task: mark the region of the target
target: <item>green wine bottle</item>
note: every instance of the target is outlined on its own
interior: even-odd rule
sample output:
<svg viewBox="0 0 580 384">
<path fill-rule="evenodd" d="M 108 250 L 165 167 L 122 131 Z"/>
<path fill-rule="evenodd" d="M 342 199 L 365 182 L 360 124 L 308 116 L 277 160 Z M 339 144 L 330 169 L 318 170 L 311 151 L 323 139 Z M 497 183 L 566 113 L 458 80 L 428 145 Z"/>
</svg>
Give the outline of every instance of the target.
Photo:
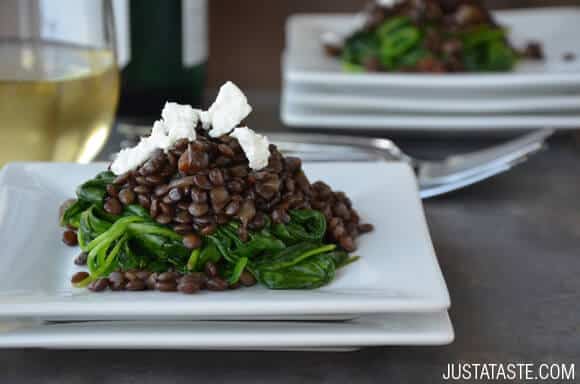
<svg viewBox="0 0 580 384">
<path fill-rule="evenodd" d="M 207 0 L 131 0 L 129 8 L 130 24 L 130 61 L 121 73 L 121 96 L 119 112 L 122 117 L 148 118 L 158 116 L 165 102 L 171 101 L 201 106 L 206 73 L 207 55 Z"/>
</svg>

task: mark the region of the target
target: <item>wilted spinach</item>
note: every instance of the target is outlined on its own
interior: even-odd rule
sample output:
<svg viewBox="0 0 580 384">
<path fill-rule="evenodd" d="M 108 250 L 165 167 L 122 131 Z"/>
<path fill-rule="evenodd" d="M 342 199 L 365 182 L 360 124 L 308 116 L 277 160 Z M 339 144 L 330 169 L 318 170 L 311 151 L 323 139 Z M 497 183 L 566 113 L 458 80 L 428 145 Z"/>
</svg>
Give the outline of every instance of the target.
<svg viewBox="0 0 580 384">
<path fill-rule="evenodd" d="M 112 183 L 115 177 L 113 173 L 109 171 L 105 171 L 100 173 L 94 178 L 83 183 L 76 190 L 77 200 L 65 210 L 61 218 L 60 223 L 63 226 L 69 225 L 74 228 L 78 228 L 80 224 L 81 214 L 95 204 L 102 207 L 104 199 L 106 195 L 106 185 Z"/>
<path fill-rule="evenodd" d="M 495 27 L 479 26 L 463 33 L 461 37 L 464 49 L 464 64 L 467 69 L 473 71 L 502 71 L 511 69 L 517 60 L 517 57 L 513 49 L 508 45 L 505 30 Z"/>
<path fill-rule="evenodd" d="M 99 173 L 94 179 L 89 180 L 78 187 L 76 191 L 77 196 L 79 200 L 85 201 L 92 204 L 103 203 L 103 201 L 106 196 L 106 188 L 107 184 L 111 184 L 115 178 L 115 175 L 109 171 Z"/>
<path fill-rule="evenodd" d="M 309 259 L 286 269 L 272 271 L 268 270 L 257 270 L 256 274 L 259 282 L 271 289 L 311 289 L 318 288 L 327 284 L 335 277 L 335 267 L 331 259 L 322 255 L 317 255 Z"/>
<path fill-rule="evenodd" d="M 446 26 L 444 21 L 416 22 L 407 16 L 393 16 L 388 18 L 380 25 L 359 30 L 346 39 L 342 52 L 341 59 L 343 69 L 350 72 L 365 72 L 365 63 L 372 62 L 373 67 L 379 64 L 382 70 L 393 71 L 416 68 L 421 61 L 430 58 L 437 62 L 444 63 L 460 60 L 467 71 L 506 71 L 511 69 L 517 61 L 518 57 L 514 49 L 509 44 L 505 30 L 494 25 L 482 24 L 457 30 Z M 457 42 L 461 43 L 462 48 L 458 51 L 460 55 L 459 59 L 440 48 L 447 42 Z"/>
<path fill-rule="evenodd" d="M 290 212 L 291 221 L 287 224 L 278 224 L 273 227 L 273 231 L 276 236 L 288 244 L 293 244 L 304 241 L 321 241 L 326 231 L 326 219 L 320 212 L 313 210 L 294 210 Z"/>
<path fill-rule="evenodd" d="M 261 283 L 272 289 L 304 289 L 320 287 L 333 280 L 336 270 L 350 261 L 346 252 L 335 249 L 335 245 L 324 244 L 323 240 L 326 230 L 326 220 L 320 212 L 312 210 L 294 210 L 289 212 L 291 219 L 289 223 L 272 225 L 269 220 L 261 230 L 249 232 L 247 241 L 241 241 L 238 234 L 240 224 L 235 221 L 220 226 L 214 234 L 204 237 L 202 247 L 192 251 L 183 245 L 181 236 L 168 227 L 152 220 L 147 210 L 137 205 L 126 206 L 120 216 L 113 216 L 102 209 L 106 191 L 106 185 L 112 182 L 114 175 L 109 172 L 102 172 L 95 178 L 84 183 L 77 188 L 77 201 L 66 209 L 62 219 L 62 225 L 71 225 L 76 228 L 81 249 L 88 254 L 87 263 L 90 276 L 76 286 L 85 286 L 97 278 L 106 276 L 114 270 L 143 269 L 155 272 L 162 272 L 171 268 L 180 272 L 200 271 L 208 261 L 218 264 L 230 284 L 235 284 L 244 270 L 254 274 Z"/>
<path fill-rule="evenodd" d="M 342 59 L 343 63 L 348 63 L 355 67 L 350 68 L 356 71 L 356 66 L 362 66 L 367 59 L 373 58 L 377 57 L 380 45 L 380 41 L 374 32 L 361 31 L 356 33 L 347 40 L 342 55 Z"/>
</svg>

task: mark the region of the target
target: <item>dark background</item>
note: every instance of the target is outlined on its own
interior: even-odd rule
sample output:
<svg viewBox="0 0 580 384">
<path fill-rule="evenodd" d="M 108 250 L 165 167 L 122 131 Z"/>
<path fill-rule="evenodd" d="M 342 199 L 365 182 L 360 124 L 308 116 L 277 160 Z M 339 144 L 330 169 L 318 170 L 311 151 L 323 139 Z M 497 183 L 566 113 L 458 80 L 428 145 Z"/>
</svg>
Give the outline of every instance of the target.
<svg viewBox="0 0 580 384">
<path fill-rule="evenodd" d="M 242 1 L 220 0 L 209 0 L 210 19 L 209 24 L 210 54 L 208 80 L 208 88 L 217 88 L 226 80 L 232 80 L 243 89 L 280 89 L 280 57 L 283 47 L 285 21 L 289 15 L 297 13 L 343 12 L 358 12 L 369 1 L 363 0 L 246 0 Z M 485 4 L 495 9 L 576 5 L 580 5 L 580 0 L 486 0 Z"/>
</svg>

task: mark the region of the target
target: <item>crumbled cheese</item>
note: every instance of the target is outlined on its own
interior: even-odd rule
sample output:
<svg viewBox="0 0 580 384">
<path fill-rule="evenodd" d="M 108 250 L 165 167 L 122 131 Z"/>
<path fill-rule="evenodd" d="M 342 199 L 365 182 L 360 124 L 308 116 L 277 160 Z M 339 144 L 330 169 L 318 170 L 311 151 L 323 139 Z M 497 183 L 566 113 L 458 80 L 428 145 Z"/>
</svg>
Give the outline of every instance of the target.
<svg viewBox="0 0 580 384">
<path fill-rule="evenodd" d="M 211 127 L 211 116 L 209 112 L 210 111 L 205 111 L 201 110 L 199 114 L 199 118 L 202 124 L 202 128 L 206 130 L 210 129 Z"/>
<path fill-rule="evenodd" d="M 170 138 L 175 141 L 183 138 L 187 138 L 191 141 L 195 140 L 196 136 L 195 128 L 199 120 L 199 110 L 195 110 L 189 105 L 182 105 L 172 102 L 167 102 L 162 111 L 162 119 L 168 131 L 167 133 Z"/>
<path fill-rule="evenodd" d="M 158 148 L 166 150 L 176 141 L 171 138 L 169 134 L 169 128 L 167 124 L 162 120 L 158 120 L 154 122 L 150 136 L 146 137 L 141 140 L 146 142 L 148 147 Z"/>
<path fill-rule="evenodd" d="M 268 160 L 270 155 L 268 138 L 256 133 L 247 127 L 238 127 L 229 135 L 237 139 L 245 154 L 249 162 L 249 167 L 255 170 L 260 170 L 268 165 Z"/>
<path fill-rule="evenodd" d="M 229 81 L 221 86 L 216 99 L 207 112 L 207 114 L 202 114 L 202 122 L 205 121 L 204 126 L 209 127 L 211 122 L 211 129 L 208 134 L 212 137 L 218 137 L 227 134 L 239 124 L 242 120 L 248 116 L 252 109 L 248 102 L 246 96 L 233 82 Z"/>
<path fill-rule="evenodd" d="M 114 174 L 119 175 L 134 169 L 146 161 L 151 155 L 156 148 L 155 141 L 149 137 L 142 138 L 137 146 L 130 148 L 122 149 L 117 155 L 111 166 L 111 170 Z"/>
<path fill-rule="evenodd" d="M 167 102 L 162 111 L 162 120 L 157 120 L 153 125 L 150 136 L 141 138 L 140 142 L 134 147 L 121 150 L 111 165 L 111 171 L 116 174 L 119 175 L 136 168 L 146 161 L 156 149 L 161 149 L 166 150 L 180 139 L 185 138 L 192 140 L 196 139 L 195 127 L 199 119 L 199 112 L 188 105 L 183 105 Z"/>
<path fill-rule="evenodd" d="M 221 88 L 215 101 L 207 111 L 195 109 L 188 105 L 182 105 L 168 101 L 161 112 L 162 118 L 154 123 L 150 136 L 141 138 L 140 142 L 134 147 L 121 150 L 111 165 L 112 172 L 119 175 L 134 169 L 146 161 L 156 149 L 166 150 L 174 145 L 176 141 L 185 138 L 191 141 L 196 139 L 195 129 L 199 121 L 204 129 L 211 129 L 208 134 L 212 137 L 217 137 L 227 134 L 249 115 L 252 109 L 248 102 L 246 97 L 236 85 L 228 80 Z M 261 169 L 267 165 L 269 156 L 268 139 L 255 133 L 247 128 L 239 128 L 233 131 L 232 136 L 238 138 L 252 169 Z"/>
</svg>

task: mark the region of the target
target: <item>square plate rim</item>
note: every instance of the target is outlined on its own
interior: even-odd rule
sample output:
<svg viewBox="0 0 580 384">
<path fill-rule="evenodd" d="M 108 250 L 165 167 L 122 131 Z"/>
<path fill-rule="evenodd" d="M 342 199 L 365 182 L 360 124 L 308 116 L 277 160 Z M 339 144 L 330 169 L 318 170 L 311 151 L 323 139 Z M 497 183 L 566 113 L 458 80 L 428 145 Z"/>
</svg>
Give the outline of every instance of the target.
<svg viewBox="0 0 580 384">
<path fill-rule="evenodd" d="M 328 111 L 345 111 L 375 113 L 414 113 L 453 116 L 478 115 L 499 115 L 523 113 L 529 113 L 560 112 L 564 111 L 573 112 L 580 112 L 580 94 L 546 95 L 498 95 L 494 97 L 469 98 L 461 97 L 448 97 L 444 95 L 436 99 L 405 96 L 400 98 L 393 95 L 382 96 L 378 95 L 367 95 L 363 93 L 340 93 L 336 92 L 328 93 L 323 90 L 311 91 L 307 89 L 299 89 L 303 84 L 296 84 L 286 81 L 283 85 L 284 98 L 289 99 L 289 104 L 301 107 L 319 108 Z"/>
<path fill-rule="evenodd" d="M 340 129 L 354 129 L 361 128 L 373 130 L 403 129 L 410 131 L 446 131 L 450 132 L 481 131 L 501 131 L 530 130 L 550 127 L 561 130 L 576 130 L 580 124 L 580 114 L 557 115 L 502 114 L 450 115 L 423 114 L 419 115 L 411 113 L 392 114 L 385 112 L 362 113 L 355 111 L 340 112 L 334 111 L 309 111 L 293 103 L 290 97 L 285 94 L 282 98 L 280 116 L 285 125 L 296 127 L 308 127 Z"/>
<path fill-rule="evenodd" d="M 274 302 L 270 300 L 267 306 L 252 306 L 251 310 L 238 305 L 234 314 L 230 308 L 226 308 L 217 301 L 203 303 L 208 305 L 202 309 L 192 306 L 183 307 L 183 301 L 177 300 L 163 302 L 164 309 L 175 315 L 157 314 L 162 318 L 199 319 L 261 318 L 302 315 L 307 316 L 343 314 L 349 319 L 365 313 L 388 312 L 431 312 L 449 308 L 450 304 L 450 297 L 430 236 L 418 192 L 415 187 L 415 194 L 413 198 L 419 205 L 421 215 L 418 219 L 422 222 L 425 233 L 421 234 L 426 240 L 430 250 L 428 257 L 433 266 L 440 290 L 435 296 L 427 297 L 391 297 L 368 295 L 361 300 L 361 292 L 339 292 L 339 300 L 334 292 L 308 291 L 309 295 L 315 294 L 321 296 L 325 300 L 317 300 L 316 308 L 305 308 L 303 303 L 298 301 Z M 76 300 L 74 296 L 68 297 L 57 295 L 29 295 L 0 295 L 0 318 L 20 317 L 25 318 L 58 319 L 131 319 L 135 317 L 135 311 L 141 309 L 147 300 L 115 301 L 107 303 L 105 295 L 96 295 L 91 303 Z M 4 178 L 7 171 L 20 167 L 48 166 L 55 167 L 63 166 L 83 167 L 87 165 L 67 163 L 17 162 L 6 165 L 0 172 L 0 187 L 4 185 Z M 414 179 L 409 165 L 401 164 L 405 171 Z M 89 167 L 102 167 L 104 163 L 91 163 Z M 108 312 L 104 313 L 100 303 L 106 303 Z M 285 291 L 291 296 L 299 291 Z M 158 315 L 149 314 L 150 318 Z"/>
<path fill-rule="evenodd" d="M 321 321 L 308 322 L 268 321 L 223 322 L 201 321 L 114 321 L 45 324 L 40 322 L 15 321 L 11 322 L 0 322 L 0 348 L 99 349 L 192 349 L 322 350 L 338 348 L 342 350 L 353 350 L 361 347 L 395 345 L 446 345 L 452 343 L 455 337 L 455 331 L 448 312 L 444 310 L 438 312 L 411 314 L 400 313 L 381 315 L 372 315 L 354 321 L 329 323 Z"/>
</svg>

